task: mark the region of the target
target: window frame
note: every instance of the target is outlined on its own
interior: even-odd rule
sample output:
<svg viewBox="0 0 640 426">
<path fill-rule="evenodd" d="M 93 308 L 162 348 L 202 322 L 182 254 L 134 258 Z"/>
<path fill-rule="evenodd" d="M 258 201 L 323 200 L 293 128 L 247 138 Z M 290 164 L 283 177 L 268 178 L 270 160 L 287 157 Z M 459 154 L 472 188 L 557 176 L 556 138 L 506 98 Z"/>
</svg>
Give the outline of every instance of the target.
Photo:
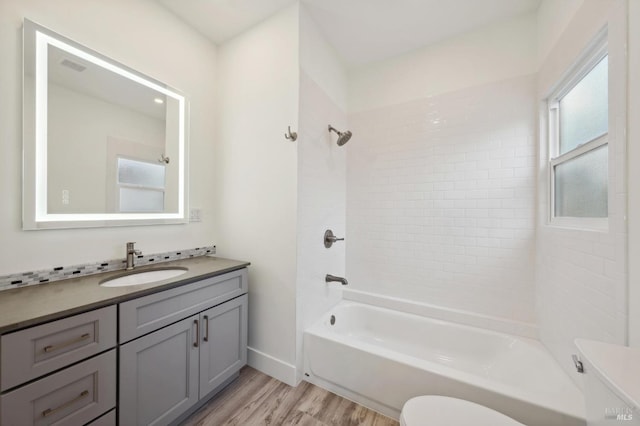
<svg viewBox="0 0 640 426">
<path fill-rule="evenodd" d="M 547 100 L 548 154 L 547 158 L 548 178 L 548 225 L 566 228 L 578 228 L 588 230 L 608 230 L 609 215 L 603 218 L 589 217 L 556 216 L 555 195 L 555 167 L 606 145 L 608 149 L 611 124 L 610 113 L 608 119 L 609 124 L 607 132 L 564 153 L 560 155 L 560 101 L 596 67 L 603 59 L 609 55 L 606 28 L 600 32 L 574 65 L 568 69 Z M 611 185 L 609 175 L 607 179 L 608 194 L 610 193 Z M 608 86 L 611 87 L 610 73 L 608 73 Z M 610 200 L 608 196 L 608 206 Z"/>
</svg>

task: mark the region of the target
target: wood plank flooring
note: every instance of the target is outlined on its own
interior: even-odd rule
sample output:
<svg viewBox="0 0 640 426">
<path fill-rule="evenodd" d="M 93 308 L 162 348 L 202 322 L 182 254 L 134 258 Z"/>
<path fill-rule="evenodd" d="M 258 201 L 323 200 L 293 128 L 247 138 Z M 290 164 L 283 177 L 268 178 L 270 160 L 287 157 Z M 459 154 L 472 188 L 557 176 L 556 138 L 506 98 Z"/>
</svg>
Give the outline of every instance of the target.
<svg viewBox="0 0 640 426">
<path fill-rule="evenodd" d="M 214 426 L 231 425 L 246 426 L 263 425 L 350 426 L 360 425 L 373 426 L 397 426 L 398 422 L 318 387 L 304 381 L 296 387 L 289 386 L 250 367 L 244 367 L 240 373 L 240 377 L 229 385 L 209 402 L 185 421 L 182 426 Z"/>
</svg>

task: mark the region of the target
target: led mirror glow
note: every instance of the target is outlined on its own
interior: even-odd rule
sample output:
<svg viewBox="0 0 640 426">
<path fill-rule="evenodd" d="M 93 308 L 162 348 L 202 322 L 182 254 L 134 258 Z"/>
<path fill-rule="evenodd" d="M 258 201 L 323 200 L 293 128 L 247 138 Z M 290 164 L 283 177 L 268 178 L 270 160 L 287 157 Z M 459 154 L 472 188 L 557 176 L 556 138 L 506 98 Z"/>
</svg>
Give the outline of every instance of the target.
<svg viewBox="0 0 640 426">
<path fill-rule="evenodd" d="M 186 99 L 175 90 L 34 23 L 25 19 L 24 28 L 24 177 L 23 200 L 23 229 L 32 229 L 111 226 L 126 225 L 186 223 L 187 196 L 186 165 Z M 167 173 L 167 201 L 164 211 L 151 213 L 143 205 L 139 212 L 130 213 L 119 209 L 116 165 L 118 156 L 126 155 L 141 161 L 155 161 L 159 158 L 165 158 L 165 153 L 172 160 Z M 103 112 L 105 108 L 118 109 L 123 111 L 114 113 L 133 121 L 154 121 L 157 131 L 150 136 L 144 134 L 141 138 L 153 139 L 159 146 L 151 153 L 152 145 L 102 134 L 94 138 L 102 144 L 95 154 L 105 151 L 107 158 L 95 158 L 96 163 L 101 167 L 89 167 L 82 163 L 89 160 L 76 149 L 92 150 L 93 139 L 73 127 L 82 127 L 88 121 L 102 125 L 108 115 Z M 103 109 L 87 120 L 80 117 L 51 123 L 52 116 L 59 121 L 60 112 L 68 109 L 56 104 L 51 96 L 56 90 L 64 92 L 70 100 L 66 105 L 81 110 L 76 104 L 82 96 Z M 84 191 L 71 191 L 57 187 L 58 174 L 76 172 L 71 177 L 65 176 L 66 182 L 80 181 L 94 169 L 100 169 L 94 185 L 85 184 Z M 62 145 L 71 143 L 66 136 L 74 131 L 81 136 L 75 148 Z M 57 129 L 65 129 L 64 137 L 50 139 Z M 120 81 L 127 85 L 124 89 L 111 86 L 113 81 Z M 126 132 L 112 126 L 109 131 L 118 135 Z M 97 199 L 92 201 L 76 202 L 80 197 Z M 67 67 L 62 72 L 58 64 Z M 62 192 L 62 200 L 56 196 Z M 94 77 L 85 77 L 93 72 Z M 66 72 L 65 76 L 56 75 Z"/>
</svg>

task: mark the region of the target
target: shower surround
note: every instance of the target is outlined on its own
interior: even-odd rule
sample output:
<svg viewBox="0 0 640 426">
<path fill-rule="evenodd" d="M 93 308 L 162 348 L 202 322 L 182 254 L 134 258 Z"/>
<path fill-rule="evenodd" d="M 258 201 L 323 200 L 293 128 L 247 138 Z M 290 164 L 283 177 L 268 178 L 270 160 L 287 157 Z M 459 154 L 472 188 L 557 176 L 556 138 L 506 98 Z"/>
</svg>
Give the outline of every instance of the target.
<svg viewBox="0 0 640 426">
<path fill-rule="evenodd" d="M 349 126 L 358 140 L 347 149 L 347 273 L 353 289 L 532 324 L 535 320 L 534 305 L 534 272 L 536 181 L 536 132 L 535 75 L 528 75 L 353 114 L 349 118 Z"/>
</svg>

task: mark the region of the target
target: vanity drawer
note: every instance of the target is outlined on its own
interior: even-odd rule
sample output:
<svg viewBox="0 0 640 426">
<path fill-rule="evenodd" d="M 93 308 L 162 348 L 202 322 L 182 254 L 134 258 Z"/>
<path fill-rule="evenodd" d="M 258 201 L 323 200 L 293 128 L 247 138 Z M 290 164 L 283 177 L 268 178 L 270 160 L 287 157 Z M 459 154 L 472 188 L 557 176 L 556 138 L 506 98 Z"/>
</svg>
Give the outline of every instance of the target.
<svg viewBox="0 0 640 426">
<path fill-rule="evenodd" d="M 0 387 L 2 391 L 6 390 L 106 350 L 116 345 L 116 329 L 117 314 L 116 305 L 106 307 L 1 336 L 0 341 Z"/>
<path fill-rule="evenodd" d="M 120 338 L 120 344 L 148 333 L 236 297 L 246 293 L 248 288 L 248 279 L 247 268 L 206 279 L 193 283 L 129 301 L 120 304 L 120 320 L 119 324 Z"/>
<path fill-rule="evenodd" d="M 86 423 L 115 407 L 116 397 L 116 351 L 112 350 L 103 354 L 24 386 L 0 396 L 0 424 L 25 426 L 38 425 L 78 425 Z"/>
</svg>

